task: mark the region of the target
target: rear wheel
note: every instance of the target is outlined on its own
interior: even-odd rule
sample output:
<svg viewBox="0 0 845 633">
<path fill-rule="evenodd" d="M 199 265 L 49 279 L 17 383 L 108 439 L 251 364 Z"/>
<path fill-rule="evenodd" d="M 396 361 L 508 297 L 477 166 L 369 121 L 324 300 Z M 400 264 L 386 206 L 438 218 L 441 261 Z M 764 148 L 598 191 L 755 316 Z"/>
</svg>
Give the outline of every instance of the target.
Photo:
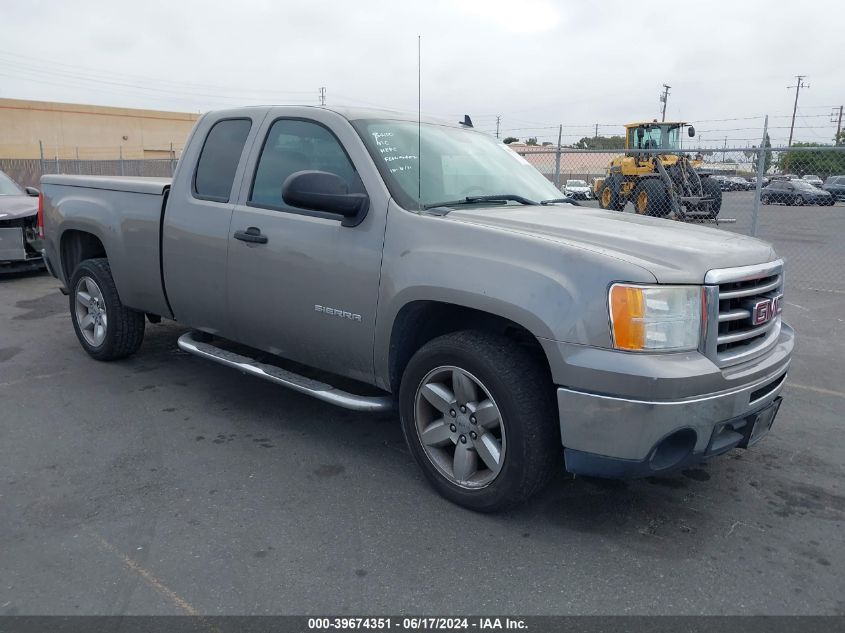
<svg viewBox="0 0 845 633">
<path fill-rule="evenodd" d="M 801 195 L 798 195 L 793 198 L 793 204 L 796 206 L 802 206 L 806 203 Z"/>
<path fill-rule="evenodd" d="M 69 300 L 72 323 L 80 344 L 91 357 L 104 361 L 114 360 L 128 356 L 137 351 L 143 340 L 145 322 L 143 313 L 125 307 L 121 302 L 111 274 L 108 260 L 104 258 L 84 260 L 74 272 L 70 282 Z"/>
<path fill-rule="evenodd" d="M 771 200 L 769 196 L 767 195 L 762 195 L 761 198 L 761 203 L 764 205 L 769 205 L 771 204 Z"/>
<path fill-rule="evenodd" d="M 722 192 L 717 182 L 712 181 L 710 178 L 702 178 L 701 183 L 703 197 L 711 198 L 711 202 L 702 204 L 704 210 L 708 211 L 708 217 L 715 219 L 719 214 L 722 204 Z"/>
<path fill-rule="evenodd" d="M 625 202 L 621 197 L 618 188 L 612 179 L 607 179 L 602 185 L 598 193 L 599 206 L 603 209 L 616 210 L 623 210 Z"/>
<path fill-rule="evenodd" d="M 656 179 L 645 179 L 635 189 L 633 197 L 635 212 L 641 215 L 647 215 L 655 217 L 665 217 L 669 215 L 671 207 L 666 189 L 662 182 Z"/>
<path fill-rule="evenodd" d="M 552 384 L 539 362 L 521 346 L 507 338 L 476 331 L 465 331 L 442 336 L 431 341 L 415 353 L 404 372 L 400 389 L 400 413 L 403 432 L 412 455 L 433 487 L 443 496 L 453 502 L 476 511 L 498 511 L 523 502 L 540 489 L 553 473 L 560 450 L 560 437 Z"/>
</svg>

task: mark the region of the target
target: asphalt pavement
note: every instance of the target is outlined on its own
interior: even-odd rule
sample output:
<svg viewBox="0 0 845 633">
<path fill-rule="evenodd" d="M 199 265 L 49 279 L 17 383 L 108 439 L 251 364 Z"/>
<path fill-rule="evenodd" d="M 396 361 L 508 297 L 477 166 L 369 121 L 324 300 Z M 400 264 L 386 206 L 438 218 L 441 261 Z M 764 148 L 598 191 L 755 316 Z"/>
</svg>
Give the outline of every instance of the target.
<svg viewBox="0 0 845 633">
<path fill-rule="evenodd" d="M 787 292 L 786 316 L 800 336 L 781 411 L 771 435 L 749 451 L 738 451 L 677 475 L 625 483 L 560 476 L 528 505 L 503 515 L 478 515 L 445 502 L 428 487 L 405 448 L 397 418 L 345 411 L 177 351 L 179 324 L 148 325 L 144 345 L 135 357 L 115 363 L 97 363 L 82 351 L 72 331 L 66 299 L 50 276 L 26 274 L 0 279 L 0 614 L 352 614 L 373 613 L 488 614 L 845 614 L 845 444 L 842 439 L 845 404 L 845 329 L 843 323 L 844 291 L 834 283 L 818 287 L 794 280 Z M 825 216 L 820 230 L 785 232 L 806 241 L 807 270 L 834 268 L 842 281 L 841 235 L 834 240 L 842 216 Z"/>
</svg>

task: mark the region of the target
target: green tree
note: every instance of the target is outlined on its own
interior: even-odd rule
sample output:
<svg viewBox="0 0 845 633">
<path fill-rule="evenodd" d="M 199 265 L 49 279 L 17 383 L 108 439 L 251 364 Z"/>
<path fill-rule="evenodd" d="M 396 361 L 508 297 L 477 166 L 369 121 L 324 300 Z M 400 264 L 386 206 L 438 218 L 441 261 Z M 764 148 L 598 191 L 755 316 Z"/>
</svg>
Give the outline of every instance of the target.
<svg viewBox="0 0 845 633">
<path fill-rule="evenodd" d="M 583 137 L 572 146 L 577 149 L 624 149 L 625 145 L 625 140 L 623 136 L 612 136 L 608 137 L 600 136 L 595 137 Z"/>
<path fill-rule="evenodd" d="M 538 145 L 537 137 L 531 137 L 526 140 L 526 145 L 533 146 L 534 146 Z"/>
<path fill-rule="evenodd" d="M 515 137 L 510 136 L 503 138 L 503 143 L 505 144 L 509 144 L 513 143 L 518 142 L 519 139 Z"/>
<path fill-rule="evenodd" d="M 789 151 L 782 153 L 778 161 L 778 167 L 781 172 L 788 173 L 794 173 L 800 176 L 811 174 L 818 175 L 822 180 L 831 175 L 845 174 L 845 152 L 815 149 L 825 146 L 814 143 L 795 142 Z"/>
</svg>

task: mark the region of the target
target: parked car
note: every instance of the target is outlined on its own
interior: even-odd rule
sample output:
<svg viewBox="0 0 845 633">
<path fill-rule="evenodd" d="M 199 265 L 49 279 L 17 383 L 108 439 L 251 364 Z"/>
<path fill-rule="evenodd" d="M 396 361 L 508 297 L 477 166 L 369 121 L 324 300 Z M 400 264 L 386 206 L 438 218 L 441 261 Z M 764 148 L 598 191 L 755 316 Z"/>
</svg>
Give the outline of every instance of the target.
<svg viewBox="0 0 845 633">
<path fill-rule="evenodd" d="M 577 200 L 587 200 L 592 198 L 592 193 L 589 185 L 583 180 L 571 180 L 567 180 L 562 190 L 565 196 Z"/>
<path fill-rule="evenodd" d="M 841 175 L 837 176 L 829 176 L 822 186 L 823 189 L 828 192 L 837 199 L 845 200 L 845 175 Z"/>
<path fill-rule="evenodd" d="M 39 194 L 37 189 L 30 187 L 22 188 L 6 174 L 0 171 L 0 273 L 16 272 L 44 268 L 41 253 L 42 244 L 37 225 Z"/>
<path fill-rule="evenodd" d="M 721 191 L 731 191 L 735 190 L 736 186 L 729 178 L 723 175 L 714 175 L 710 177 L 718 183 Z"/>
<path fill-rule="evenodd" d="M 774 180 L 761 191 L 761 203 L 766 204 L 774 203 L 799 206 L 812 204 L 826 206 L 834 205 L 835 198 L 828 192 L 818 188 L 805 181 L 799 180 Z"/>
<path fill-rule="evenodd" d="M 821 187 L 823 183 L 822 179 L 816 175 L 812 175 L 808 174 L 809 175 L 804 175 L 801 179 L 806 182 L 808 182 L 814 186 Z"/>
<path fill-rule="evenodd" d="M 756 186 L 744 178 L 737 176 L 729 177 L 728 180 L 733 183 L 733 190 L 746 191 L 750 190 Z"/>
<path fill-rule="evenodd" d="M 482 512 L 500 509 L 529 498 L 561 467 L 578 474 L 618 478 L 663 474 L 756 442 L 768 432 L 777 413 L 793 347 L 794 331 L 782 321 L 783 263 L 770 244 L 742 235 L 657 218 L 558 203 L 560 192 L 532 166 L 490 136 L 461 125 L 372 110 L 286 106 L 243 108 L 207 113 L 197 121 L 172 179 L 48 175 L 43 178 L 47 265 L 69 294 L 70 321 L 82 348 L 94 359 L 108 361 L 134 354 L 142 344 L 146 320 L 174 319 L 193 329 L 178 339 L 181 350 L 340 406 L 363 411 L 386 411 L 395 406 L 411 454 L 433 487 L 451 501 Z"/>
</svg>

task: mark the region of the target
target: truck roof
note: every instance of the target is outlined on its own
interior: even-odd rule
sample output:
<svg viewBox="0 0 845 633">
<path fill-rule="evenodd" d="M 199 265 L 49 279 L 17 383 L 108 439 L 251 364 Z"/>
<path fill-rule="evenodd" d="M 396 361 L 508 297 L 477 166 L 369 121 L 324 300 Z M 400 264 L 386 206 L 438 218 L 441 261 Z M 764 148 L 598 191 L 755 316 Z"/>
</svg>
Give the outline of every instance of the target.
<svg viewBox="0 0 845 633">
<path fill-rule="evenodd" d="M 416 122 L 418 118 L 417 112 L 412 112 L 370 107 L 325 106 L 295 105 L 270 105 L 266 104 L 262 106 L 246 106 L 242 108 L 225 109 L 225 111 L 237 111 L 246 108 L 266 108 L 281 111 L 291 110 L 291 114 L 301 115 L 309 110 L 320 109 L 334 112 L 350 121 L 372 119 L 386 119 Z M 420 118 L 421 122 L 454 127 L 463 127 L 457 119 L 453 121 L 442 117 L 433 116 L 423 113 Z M 219 113 L 222 110 L 214 110 Z"/>
</svg>

